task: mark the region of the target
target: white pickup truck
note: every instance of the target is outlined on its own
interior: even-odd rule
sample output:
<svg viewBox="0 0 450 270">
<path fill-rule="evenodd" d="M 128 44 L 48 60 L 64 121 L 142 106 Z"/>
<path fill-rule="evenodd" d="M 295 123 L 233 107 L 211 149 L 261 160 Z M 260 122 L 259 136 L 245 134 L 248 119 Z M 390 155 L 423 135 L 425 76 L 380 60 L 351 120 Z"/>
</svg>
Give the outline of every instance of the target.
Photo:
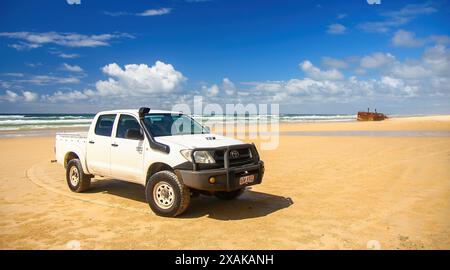
<svg viewBox="0 0 450 270">
<path fill-rule="evenodd" d="M 238 197 L 248 186 L 261 183 L 264 172 L 264 163 L 260 159 L 256 147 L 231 138 L 210 134 L 209 129 L 204 127 L 187 115 L 177 112 L 154 110 L 145 107 L 138 110 L 120 110 L 99 112 L 94 118 L 87 133 L 60 133 L 56 134 L 55 150 L 56 160 L 65 167 L 68 186 L 73 192 L 82 192 L 89 188 L 92 177 L 96 175 L 138 183 L 144 186 L 148 204 L 155 213 L 162 216 L 173 217 L 183 213 L 187 208 L 191 198 L 200 194 L 214 195 L 220 199 L 232 199 Z"/>
</svg>

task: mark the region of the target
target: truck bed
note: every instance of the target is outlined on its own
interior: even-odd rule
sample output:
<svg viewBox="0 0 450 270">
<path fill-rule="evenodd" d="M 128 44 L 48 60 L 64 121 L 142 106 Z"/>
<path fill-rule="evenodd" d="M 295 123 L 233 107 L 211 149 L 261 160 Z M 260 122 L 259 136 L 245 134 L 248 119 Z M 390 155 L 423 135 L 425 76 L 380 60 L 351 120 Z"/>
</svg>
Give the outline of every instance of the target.
<svg viewBox="0 0 450 270">
<path fill-rule="evenodd" d="M 57 133 L 55 140 L 55 154 L 57 162 L 65 166 L 65 159 L 66 153 L 71 152 L 76 153 L 82 162 L 86 155 L 86 148 L 88 132 L 65 132 L 63 133 Z"/>
<path fill-rule="evenodd" d="M 86 139 L 88 134 L 88 132 L 62 132 L 60 133 L 56 133 L 56 138 L 72 139 Z"/>
</svg>

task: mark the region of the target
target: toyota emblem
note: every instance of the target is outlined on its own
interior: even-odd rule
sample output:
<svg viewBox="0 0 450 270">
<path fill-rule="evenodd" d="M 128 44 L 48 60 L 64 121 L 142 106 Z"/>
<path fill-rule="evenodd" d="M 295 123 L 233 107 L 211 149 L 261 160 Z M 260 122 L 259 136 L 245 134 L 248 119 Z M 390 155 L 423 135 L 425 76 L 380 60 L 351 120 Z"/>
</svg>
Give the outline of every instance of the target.
<svg viewBox="0 0 450 270">
<path fill-rule="evenodd" d="M 236 150 L 232 150 L 230 153 L 230 157 L 231 159 L 235 159 L 239 158 L 239 154 L 240 155 L 238 151 Z"/>
</svg>

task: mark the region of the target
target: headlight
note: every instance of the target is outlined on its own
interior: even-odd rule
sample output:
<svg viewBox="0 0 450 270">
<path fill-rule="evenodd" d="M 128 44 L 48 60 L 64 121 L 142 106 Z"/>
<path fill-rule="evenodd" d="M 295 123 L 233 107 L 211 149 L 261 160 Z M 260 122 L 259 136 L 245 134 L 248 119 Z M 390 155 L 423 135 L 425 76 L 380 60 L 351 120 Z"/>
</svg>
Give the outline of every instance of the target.
<svg viewBox="0 0 450 270">
<path fill-rule="evenodd" d="M 211 152 L 207 151 L 195 151 L 194 154 L 194 159 L 196 163 L 215 163 L 215 161 Z M 180 152 L 183 156 L 185 158 L 189 161 L 192 162 L 191 153 L 192 155 L 192 150 L 181 150 Z"/>
</svg>

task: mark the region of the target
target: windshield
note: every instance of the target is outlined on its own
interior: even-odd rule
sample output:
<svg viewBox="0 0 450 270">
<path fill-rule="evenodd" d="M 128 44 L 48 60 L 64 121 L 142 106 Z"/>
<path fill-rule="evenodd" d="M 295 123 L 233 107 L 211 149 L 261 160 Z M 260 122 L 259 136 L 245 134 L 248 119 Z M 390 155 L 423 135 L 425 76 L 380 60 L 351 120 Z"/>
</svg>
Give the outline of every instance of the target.
<svg viewBox="0 0 450 270">
<path fill-rule="evenodd" d="M 200 124 L 190 117 L 182 114 L 177 115 L 177 114 L 164 113 L 162 114 L 149 114 L 145 115 L 144 122 L 147 128 L 152 134 L 154 137 L 163 136 L 181 135 L 190 134 L 199 134 L 208 133 L 205 128 L 200 125 Z"/>
</svg>

